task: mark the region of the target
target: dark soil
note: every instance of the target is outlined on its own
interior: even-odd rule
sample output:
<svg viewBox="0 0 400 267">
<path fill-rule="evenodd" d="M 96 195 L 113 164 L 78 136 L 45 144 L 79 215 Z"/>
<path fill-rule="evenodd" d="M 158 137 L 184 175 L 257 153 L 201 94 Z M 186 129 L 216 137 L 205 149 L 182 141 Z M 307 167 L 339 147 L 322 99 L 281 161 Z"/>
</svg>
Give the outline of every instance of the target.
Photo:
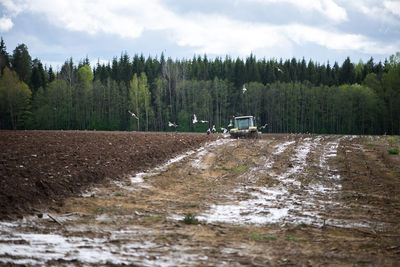
<svg viewBox="0 0 400 267">
<path fill-rule="evenodd" d="M 175 155 L 197 147 L 204 142 L 216 138 L 216 135 L 210 136 L 202 134 L 155 133 L 133 132 L 60 131 L 0 131 L 0 219 L 7 219 L 16 217 L 52 206 L 60 205 L 65 198 L 79 194 L 90 185 L 101 182 L 108 178 L 117 179 L 125 175 L 144 170 L 161 163 Z"/>
<path fill-rule="evenodd" d="M 262 138 L 254 140 L 221 139 L 204 145 L 193 153 L 182 155 L 183 150 L 195 148 L 205 141 L 218 138 L 222 135 L 189 134 L 98 132 L 1 132 L 1 202 L 2 216 L 24 215 L 23 219 L 0 221 L 0 264 L 39 266 L 299 266 L 400 266 L 400 156 L 388 153 L 391 147 L 400 148 L 400 137 L 373 136 L 277 134 L 263 134 Z M 158 164 L 178 153 L 181 159 L 156 168 Z M 145 169 L 149 170 L 146 174 L 128 175 Z M 32 210 L 38 216 L 24 216 Z"/>
</svg>

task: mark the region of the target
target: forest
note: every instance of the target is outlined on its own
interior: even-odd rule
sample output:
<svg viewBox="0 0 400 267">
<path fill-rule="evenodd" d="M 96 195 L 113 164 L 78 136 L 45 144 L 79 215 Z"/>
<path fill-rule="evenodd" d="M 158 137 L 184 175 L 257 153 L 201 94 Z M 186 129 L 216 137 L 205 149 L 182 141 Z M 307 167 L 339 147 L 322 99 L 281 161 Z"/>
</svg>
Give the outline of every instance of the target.
<svg viewBox="0 0 400 267">
<path fill-rule="evenodd" d="M 51 66 L 44 66 L 39 58 L 32 59 L 26 45 L 20 44 L 9 54 L 4 41 L 1 37 L 0 53 L 0 129 L 90 130 L 205 132 L 214 123 L 218 129 L 228 126 L 231 116 L 244 115 L 255 115 L 258 125 L 267 125 L 263 132 L 278 133 L 367 134 L 400 134 L 400 53 L 391 56 L 383 62 L 376 63 L 371 56 L 370 61 L 354 63 L 348 58 L 342 63 L 320 63 L 303 59 L 258 59 L 252 54 L 245 58 L 218 57 L 210 59 L 206 55 L 196 56 L 191 59 L 170 59 L 161 54 L 160 58 L 136 54 L 131 57 L 125 52 L 106 64 L 91 64 L 87 57 L 75 63 L 71 57 L 55 72 Z M 192 123 L 194 113 L 198 117 L 199 123 Z M 169 122 L 176 123 L 178 127 L 169 127 Z"/>
</svg>

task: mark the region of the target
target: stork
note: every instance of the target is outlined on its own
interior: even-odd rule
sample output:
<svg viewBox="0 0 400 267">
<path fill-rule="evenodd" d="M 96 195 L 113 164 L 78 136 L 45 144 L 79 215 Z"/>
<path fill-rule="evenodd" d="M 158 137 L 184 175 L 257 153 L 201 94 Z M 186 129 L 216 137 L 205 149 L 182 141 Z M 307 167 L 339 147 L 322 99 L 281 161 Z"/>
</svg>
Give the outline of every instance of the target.
<svg viewBox="0 0 400 267">
<path fill-rule="evenodd" d="M 168 121 L 168 125 L 169 127 L 173 127 L 177 128 L 178 126 L 175 122 L 171 123 L 173 122 Z"/>
<path fill-rule="evenodd" d="M 128 113 L 130 113 L 132 117 L 133 117 L 138 120 L 139 119 L 136 115 L 136 114 L 128 110 Z"/>
</svg>

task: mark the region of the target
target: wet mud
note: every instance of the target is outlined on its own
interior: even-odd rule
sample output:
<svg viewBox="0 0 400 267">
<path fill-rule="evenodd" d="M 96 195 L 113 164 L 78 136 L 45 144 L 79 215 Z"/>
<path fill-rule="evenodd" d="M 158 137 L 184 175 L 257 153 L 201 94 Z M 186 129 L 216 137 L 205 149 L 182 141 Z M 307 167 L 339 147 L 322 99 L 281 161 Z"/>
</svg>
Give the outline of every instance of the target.
<svg viewBox="0 0 400 267">
<path fill-rule="evenodd" d="M 114 265 L 156 266 L 396 266 L 400 260 L 400 156 L 387 154 L 387 149 L 392 145 L 386 136 L 302 135 L 288 135 L 264 135 L 259 140 L 225 139 L 221 134 L 217 138 L 153 166 L 144 172 L 129 172 L 119 179 L 111 179 L 87 188 L 80 196 L 67 198 L 55 209 L 49 208 L 41 212 L 41 219 L 36 215 L 26 215 L 21 219 L 0 222 L 0 264 L 85 266 Z"/>
</svg>

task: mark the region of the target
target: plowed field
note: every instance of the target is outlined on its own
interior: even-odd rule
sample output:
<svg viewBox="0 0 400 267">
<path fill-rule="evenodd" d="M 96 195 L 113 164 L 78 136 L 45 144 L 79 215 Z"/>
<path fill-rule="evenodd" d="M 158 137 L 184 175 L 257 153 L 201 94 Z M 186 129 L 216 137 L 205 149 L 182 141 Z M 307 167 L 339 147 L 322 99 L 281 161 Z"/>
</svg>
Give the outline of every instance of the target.
<svg viewBox="0 0 400 267">
<path fill-rule="evenodd" d="M 103 179 L 94 185 L 89 181 L 85 183 L 84 192 L 53 203 L 49 203 L 42 209 L 36 204 L 32 216 L 22 212 L 23 218 L 0 222 L 0 263 L 39 265 L 79 265 L 191 266 L 397 266 L 400 261 L 400 155 L 390 155 L 386 150 L 398 144 L 384 136 L 302 135 L 264 135 L 259 140 L 236 140 L 217 135 L 171 135 L 190 144 L 184 153 L 166 153 L 170 161 L 151 162 L 143 173 L 133 168 L 123 169 L 124 175 L 117 171 L 116 178 Z M 143 134 L 147 140 L 154 140 L 166 134 Z M 98 150 L 107 155 L 107 149 L 99 141 Z M 98 167 L 105 172 L 115 166 L 111 165 Z M 117 152 L 110 159 L 121 162 Z M 145 157 L 142 162 L 149 162 L 151 157 Z M 54 179 L 60 177 L 54 169 Z M 111 151 L 127 149 L 123 146 Z M 148 148 L 155 153 L 159 149 Z M 92 155 L 87 157 L 96 158 L 96 152 Z"/>
</svg>

